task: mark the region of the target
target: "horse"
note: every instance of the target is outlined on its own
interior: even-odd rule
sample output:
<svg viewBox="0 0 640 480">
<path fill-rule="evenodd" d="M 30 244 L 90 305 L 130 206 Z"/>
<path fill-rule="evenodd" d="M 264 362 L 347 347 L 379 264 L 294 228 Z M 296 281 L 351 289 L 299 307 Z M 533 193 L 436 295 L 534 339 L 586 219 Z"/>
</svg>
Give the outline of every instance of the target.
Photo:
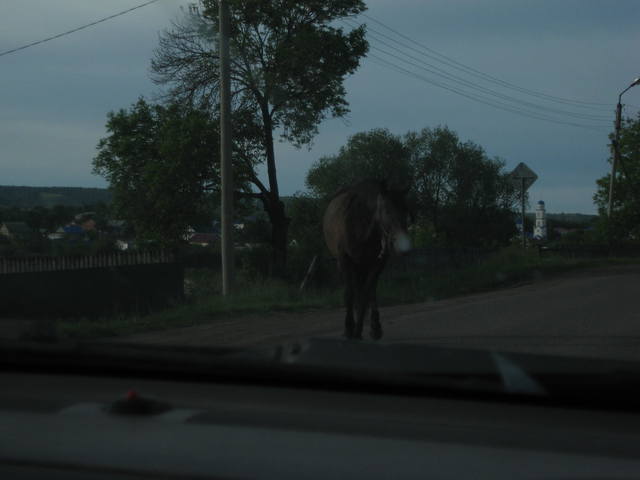
<svg viewBox="0 0 640 480">
<path fill-rule="evenodd" d="M 348 339 L 362 339 L 363 322 L 368 309 L 371 308 L 370 327 L 370 337 L 378 341 L 383 335 L 378 308 L 376 291 L 378 279 L 392 251 L 405 252 L 411 248 L 411 243 L 407 234 L 407 210 L 405 202 L 406 191 L 396 191 L 388 189 L 385 182 L 366 180 L 340 190 L 332 197 L 324 214 L 323 223 L 324 239 L 329 251 L 338 260 L 338 267 L 345 277 L 345 291 L 344 298 L 346 311 L 344 336 Z"/>
</svg>

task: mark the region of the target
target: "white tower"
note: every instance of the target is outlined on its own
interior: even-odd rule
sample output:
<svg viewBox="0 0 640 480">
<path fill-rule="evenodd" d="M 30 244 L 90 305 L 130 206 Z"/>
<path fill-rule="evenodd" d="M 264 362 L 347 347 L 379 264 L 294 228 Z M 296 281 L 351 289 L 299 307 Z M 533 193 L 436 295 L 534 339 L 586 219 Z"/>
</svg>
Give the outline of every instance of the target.
<svg viewBox="0 0 640 480">
<path fill-rule="evenodd" d="M 539 201 L 537 204 L 535 214 L 535 224 L 533 237 L 537 240 L 545 240 L 547 237 L 547 230 L 545 209 L 545 205 L 543 201 Z"/>
</svg>

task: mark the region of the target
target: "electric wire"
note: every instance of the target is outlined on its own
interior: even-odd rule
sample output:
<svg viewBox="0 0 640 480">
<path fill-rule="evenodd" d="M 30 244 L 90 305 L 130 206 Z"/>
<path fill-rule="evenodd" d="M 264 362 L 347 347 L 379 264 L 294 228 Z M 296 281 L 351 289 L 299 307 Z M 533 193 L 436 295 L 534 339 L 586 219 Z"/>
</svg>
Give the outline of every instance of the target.
<svg viewBox="0 0 640 480">
<path fill-rule="evenodd" d="M 556 109 L 551 107 L 540 105 L 497 92 L 452 74 L 436 66 L 425 62 L 378 38 L 374 35 L 370 35 L 375 42 L 380 43 L 405 56 L 418 63 L 414 63 L 382 49 L 372 44 L 371 48 L 395 59 L 438 76 L 473 89 L 480 92 L 526 107 L 549 112 L 555 114 L 564 115 L 583 120 L 608 122 L 609 118 L 608 116 L 574 112 Z M 348 25 L 353 27 L 353 25 L 346 23 Z"/>
<path fill-rule="evenodd" d="M 524 108 L 531 108 L 558 115 L 564 115 L 581 120 L 603 122 L 592 125 L 604 126 L 607 118 L 599 118 L 587 117 L 571 112 L 566 112 L 554 109 L 544 107 L 528 102 L 518 102 L 507 96 L 485 89 L 475 87 L 462 80 L 453 79 L 446 74 L 441 74 L 433 71 L 420 65 L 398 58 L 379 48 L 374 47 L 375 50 L 414 67 L 425 70 L 436 75 L 455 81 L 457 83 L 469 86 L 472 88 L 481 92 L 509 102 L 516 103 L 513 107 Z"/>
<path fill-rule="evenodd" d="M 366 13 L 362 13 L 361 15 L 391 32 L 401 38 L 417 46 L 422 50 L 415 50 L 430 58 L 435 59 L 456 69 L 510 89 L 515 90 L 528 95 L 556 102 L 589 108 L 598 107 L 604 107 L 613 108 L 613 103 L 590 102 L 551 95 L 516 85 L 481 71 L 457 61 L 452 58 L 422 44 L 416 41 L 399 31 L 372 17 Z"/>
<path fill-rule="evenodd" d="M 522 116 L 552 123 L 566 125 L 590 130 L 602 133 L 605 131 L 605 126 L 600 127 L 593 125 L 589 125 L 553 118 L 540 113 L 523 110 L 493 99 L 489 99 L 468 93 L 457 88 L 446 85 L 440 82 L 408 70 L 374 54 L 370 54 L 369 57 L 375 63 L 391 69 L 397 72 L 414 78 L 449 91 L 477 102 Z"/>
<path fill-rule="evenodd" d="M 123 15 L 157 2 L 158 0 L 151 0 L 144 3 L 103 18 L 70 30 L 24 45 L 4 51 L 0 52 L 0 57 L 13 53 L 60 38 L 87 28 Z"/>
<path fill-rule="evenodd" d="M 551 117 L 547 112 L 556 115 L 564 115 L 581 120 L 596 122 L 605 122 L 608 117 L 593 114 L 572 112 L 554 109 L 547 106 L 540 105 L 506 95 L 484 87 L 475 83 L 454 75 L 445 70 L 416 58 L 382 40 L 374 35 L 372 39 L 420 63 L 412 62 L 380 48 L 376 45 L 371 45 L 372 49 L 388 56 L 395 60 L 426 71 L 452 82 L 472 88 L 476 92 L 469 92 L 441 82 L 402 67 L 384 58 L 370 53 L 367 58 L 374 59 L 374 63 L 446 90 L 474 101 L 506 111 L 534 119 L 601 132 L 608 127 L 608 123 L 587 124 Z M 516 104 L 505 103 L 494 98 L 488 98 L 477 93 L 478 91 Z M 560 97 L 547 96 L 556 99 L 561 99 L 567 105 L 567 100 Z M 523 106 L 540 110 L 543 112 L 527 110 Z M 353 23 L 343 20 L 347 26 L 354 27 Z M 390 39 L 397 43 L 406 47 L 408 46 L 394 39 Z M 370 36 L 370 29 L 367 25 L 367 32 Z"/>
</svg>

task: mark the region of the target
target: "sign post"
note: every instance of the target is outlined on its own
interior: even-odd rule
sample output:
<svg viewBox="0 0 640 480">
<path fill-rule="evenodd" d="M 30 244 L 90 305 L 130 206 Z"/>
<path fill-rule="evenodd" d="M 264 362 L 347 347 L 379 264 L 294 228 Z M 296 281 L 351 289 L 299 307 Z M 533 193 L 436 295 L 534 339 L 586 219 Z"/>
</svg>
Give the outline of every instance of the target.
<svg viewBox="0 0 640 480">
<path fill-rule="evenodd" d="M 530 169 L 527 165 L 521 162 L 509 175 L 514 186 L 520 190 L 521 196 L 521 210 L 522 232 L 522 245 L 524 249 L 526 246 L 525 223 L 525 193 L 538 178 L 537 174 Z"/>
</svg>

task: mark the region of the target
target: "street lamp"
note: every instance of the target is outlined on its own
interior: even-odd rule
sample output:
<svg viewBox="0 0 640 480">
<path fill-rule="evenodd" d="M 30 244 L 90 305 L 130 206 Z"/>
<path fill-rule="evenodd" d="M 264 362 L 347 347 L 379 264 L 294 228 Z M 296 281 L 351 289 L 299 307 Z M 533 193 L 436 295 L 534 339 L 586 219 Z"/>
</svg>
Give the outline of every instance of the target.
<svg viewBox="0 0 640 480">
<path fill-rule="evenodd" d="M 614 139 L 612 143 L 614 156 L 613 156 L 608 203 L 607 214 L 609 218 L 611 217 L 613 200 L 613 196 L 615 177 L 617 164 L 620 160 L 619 139 L 620 135 L 622 107 L 621 102 L 621 98 L 623 94 L 633 87 L 640 84 L 640 77 L 638 77 L 626 88 L 619 94 L 616 110 L 615 130 Z"/>
</svg>

